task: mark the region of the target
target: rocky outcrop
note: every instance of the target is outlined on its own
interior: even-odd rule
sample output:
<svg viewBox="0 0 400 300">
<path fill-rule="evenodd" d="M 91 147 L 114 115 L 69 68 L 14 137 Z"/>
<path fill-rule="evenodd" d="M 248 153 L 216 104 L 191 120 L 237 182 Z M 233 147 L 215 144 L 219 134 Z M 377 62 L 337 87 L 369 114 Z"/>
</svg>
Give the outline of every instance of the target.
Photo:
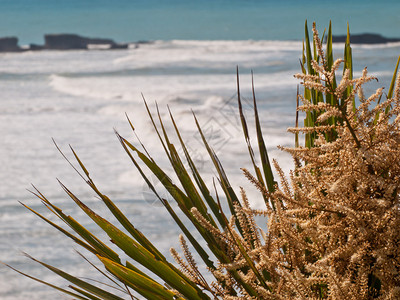
<svg viewBox="0 0 400 300">
<path fill-rule="evenodd" d="M 81 36 L 74 34 L 46 34 L 45 37 L 45 45 L 31 44 L 27 47 L 21 48 L 18 44 L 18 37 L 6 37 L 0 38 L 0 52 L 19 52 L 23 51 L 56 50 L 76 50 L 83 49 L 81 50 L 100 49 L 108 50 L 111 49 L 127 49 L 129 46 L 129 44 L 119 44 L 110 39 L 96 38 L 90 38 Z"/>
<path fill-rule="evenodd" d="M 31 44 L 30 43 L 28 50 L 34 51 L 43 50 L 44 48 L 44 46 L 43 45 Z"/>
<path fill-rule="evenodd" d="M 350 36 L 350 40 L 351 44 L 382 44 L 392 42 L 400 42 L 400 38 L 386 38 L 379 34 L 368 33 L 365 33 L 361 34 L 351 34 Z M 332 36 L 332 41 L 335 42 L 343 42 L 343 44 L 346 40 L 346 36 L 344 35 L 342 36 Z"/>
<path fill-rule="evenodd" d="M 45 43 L 44 48 L 54 50 L 64 50 L 85 49 L 89 49 L 90 45 L 101 45 L 108 46 L 108 49 L 121 49 L 129 47 L 127 44 L 116 44 L 113 40 L 109 39 L 95 38 L 88 38 L 73 34 L 46 34 L 45 37 Z"/>
<path fill-rule="evenodd" d="M 19 52 L 23 50 L 18 46 L 18 38 L 14 37 L 3 37 L 5 38 L 0 38 L 0 52 Z"/>
</svg>

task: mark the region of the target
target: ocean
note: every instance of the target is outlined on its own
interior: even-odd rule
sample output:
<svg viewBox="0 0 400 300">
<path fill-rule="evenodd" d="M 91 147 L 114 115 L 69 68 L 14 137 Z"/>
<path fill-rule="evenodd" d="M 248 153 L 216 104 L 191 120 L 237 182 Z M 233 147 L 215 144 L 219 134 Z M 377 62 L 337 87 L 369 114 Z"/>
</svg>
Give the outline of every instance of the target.
<svg viewBox="0 0 400 300">
<path fill-rule="evenodd" d="M 73 162 L 69 144 L 73 147 L 87 167 L 100 190 L 114 200 L 136 225 L 169 257 L 168 250 L 171 246 L 178 247 L 179 230 L 148 189 L 120 145 L 114 133 L 114 128 L 123 136 L 138 144 L 125 117 L 127 113 L 143 143 L 152 156 L 161 166 L 171 169 L 146 113 L 142 94 L 155 114 L 157 104 L 168 129 L 172 129 L 168 117 L 168 106 L 172 112 L 190 151 L 209 185 L 215 175 L 195 127 L 192 111 L 196 114 L 211 144 L 220 158 L 235 189 L 245 186 L 254 207 L 262 207 L 262 199 L 244 179 L 240 169 L 250 164 L 237 113 L 236 92 L 236 65 L 240 72 L 240 82 L 247 119 L 252 123 L 251 90 L 251 71 L 253 71 L 255 87 L 265 139 L 272 158 L 277 159 L 286 173 L 293 167 L 289 156 L 276 149 L 276 145 L 293 146 L 294 138 L 285 128 L 294 126 L 297 82 L 292 75 L 299 72 L 305 19 L 316 20 L 321 33 L 331 18 L 335 34 L 344 34 L 348 20 L 352 33 L 372 32 L 395 38 L 399 27 L 399 2 L 389 1 L 378 4 L 374 1 L 308 1 L 307 5 L 298 1 L 177 1 L 59 1 L 4 1 L 0 1 L 0 36 L 19 36 L 20 44 L 43 43 L 44 33 L 77 33 L 85 36 L 111 38 L 119 42 L 148 41 L 128 49 L 104 51 L 100 50 L 46 51 L 0 54 L 0 132 L 2 139 L 0 150 L 0 260 L 37 277 L 65 286 L 64 282 L 42 267 L 22 255 L 22 251 L 78 276 L 99 279 L 73 249 L 82 250 L 21 206 L 20 201 L 47 215 L 39 200 L 29 193 L 32 184 L 57 205 L 96 233 L 102 234 L 71 202 L 58 184 L 57 178 L 100 214 L 111 218 L 106 209 L 58 152 L 51 138 Z M 385 45 L 353 45 L 354 67 L 358 76 L 365 65 L 380 81 L 369 86 L 370 91 L 380 86 L 388 87 L 400 49 L 399 42 Z M 51 289 L 24 277 L 0 265 L 0 299 L 69 299 Z M 334 44 L 334 52 L 337 57 L 343 56 L 343 44 Z M 346 4 L 346 12 L 339 9 Z"/>
<path fill-rule="evenodd" d="M 352 1 L 342 0 L 308 0 L 304 1 L 290 0 L 281 1 L 267 0 L 205 0 L 201 1 L 187 0 L 117 0 L 113 1 L 101 0 L 70 0 L 66 1 L 40 0 L 0 0 L 0 35 L 5 36 L 18 36 L 22 44 L 37 43 L 43 42 L 43 33 L 79 33 L 84 35 L 115 38 L 119 42 L 131 42 L 141 40 L 172 40 L 176 39 L 191 40 L 301 40 L 304 34 L 303 28 L 304 20 L 315 21 L 323 28 L 332 20 L 336 34 L 346 32 L 347 22 L 349 22 L 353 33 L 373 32 L 392 37 L 398 37 L 400 3 L 395 0 L 374 1 L 370 0 L 356 0 Z"/>
</svg>

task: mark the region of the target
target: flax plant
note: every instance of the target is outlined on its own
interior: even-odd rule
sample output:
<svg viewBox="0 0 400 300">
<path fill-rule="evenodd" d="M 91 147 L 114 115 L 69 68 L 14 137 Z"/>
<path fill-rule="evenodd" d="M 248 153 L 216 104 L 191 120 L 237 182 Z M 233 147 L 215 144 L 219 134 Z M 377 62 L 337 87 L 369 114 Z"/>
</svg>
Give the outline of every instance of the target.
<svg viewBox="0 0 400 300">
<path fill-rule="evenodd" d="M 301 80 L 302 94 L 298 93 L 298 112 L 305 112 L 304 127 L 298 127 L 298 114 L 295 127 L 287 129 L 295 134 L 295 147 L 281 149 L 292 154 L 296 167 L 286 177 L 276 161 L 270 162 L 263 137 L 253 87 L 253 96 L 257 151 L 251 145 L 249 130 L 242 108 L 238 77 L 238 103 L 240 116 L 251 163 L 251 170 L 242 169 L 245 177 L 258 189 L 265 201 L 265 209 L 253 210 L 243 188 L 239 193 L 232 187 L 216 154 L 208 143 L 195 116 L 194 120 L 209 156 L 216 170 L 218 186 L 209 187 L 199 172 L 171 114 L 170 119 L 184 154 L 181 158 L 159 114 L 153 115 L 145 102 L 150 119 L 179 181 L 175 183 L 158 165 L 145 149 L 141 150 L 134 143 L 116 133 L 121 145 L 136 168 L 182 231 L 179 237 L 181 250 L 171 248 L 170 252 L 176 263 L 171 263 L 126 217 L 111 200 L 98 189 L 77 154 L 72 150 L 80 169 L 79 173 L 119 221 L 113 225 L 83 203 L 68 188 L 61 184 L 67 195 L 106 233 L 116 248 L 101 240 L 54 204 L 35 188 L 33 192 L 49 210 L 69 226 L 70 232 L 25 205 L 31 211 L 97 257 L 107 272 L 92 266 L 130 299 L 135 299 L 137 294 L 148 299 L 400 299 L 400 214 L 399 207 L 400 163 L 400 78 L 397 74 L 398 63 L 387 95 L 381 88 L 368 98 L 364 96 L 363 85 L 375 79 L 364 69 L 360 78 L 353 78 L 352 59 L 349 33 L 345 44 L 344 59 L 333 60 L 331 25 L 327 31 L 325 52 L 314 23 L 312 40 L 310 40 L 306 22 L 305 38 L 301 67 L 302 73 L 294 76 Z M 107 289 L 99 287 L 32 258 L 71 283 L 69 289 L 55 286 L 24 273 L 24 275 L 68 294 L 76 299 L 125 299 Z M 168 201 L 160 196 L 143 169 L 148 168 L 169 192 L 184 216 L 180 217 Z M 189 222 L 208 246 L 204 248 L 188 228 Z M 256 216 L 264 216 L 269 230 L 263 230 L 257 225 Z M 198 264 L 204 265 L 214 278 L 209 281 L 200 271 Z M 279 183 L 275 181 L 272 171 L 272 164 L 279 178 Z M 305 134 L 304 146 L 300 145 L 299 134 Z M 130 259 L 123 262 L 119 256 L 123 253 Z M 336 75 L 342 67 L 341 77 Z M 194 252 L 201 261 L 196 262 Z M 220 204 L 223 198 L 227 205 Z"/>
</svg>

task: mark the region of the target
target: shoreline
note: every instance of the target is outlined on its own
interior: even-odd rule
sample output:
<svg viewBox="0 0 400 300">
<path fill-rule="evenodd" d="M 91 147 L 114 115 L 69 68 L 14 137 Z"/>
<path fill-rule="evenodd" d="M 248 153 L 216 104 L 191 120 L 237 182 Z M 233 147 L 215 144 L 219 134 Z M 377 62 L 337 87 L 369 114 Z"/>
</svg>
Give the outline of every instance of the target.
<svg viewBox="0 0 400 300">
<path fill-rule="evenodd" d="M 63 51 L 74 50 L 109 50 L 132 49 L 138 48 L 142 44 L 150 44 L 155 42 L 153 41 L 141 41 L 117 43 L 113 39 L 105 38 L 95 38 L 82 36 L 77 34 L 65 33 L 61 33 L 59 34 L 44 34 L 44 44 L 31 44 L 19 46 L 19 38 L 14 36 L 8 37 L 0 37 L 0 53 L 16 53 L 30 51 L 53 50 L 59 50 Z M 360 34 L 350 34 L 350 40 L 353 45 L 385 45 L 391 43 L 396 43 L 400 42 L 400 38 L 388 38 L 381 35 L 373 33 L 364 33 Z M 345 43 L 347 36 L 345 35 L 338 35 L 332 37 L 333 43 Z"/>
</svg>

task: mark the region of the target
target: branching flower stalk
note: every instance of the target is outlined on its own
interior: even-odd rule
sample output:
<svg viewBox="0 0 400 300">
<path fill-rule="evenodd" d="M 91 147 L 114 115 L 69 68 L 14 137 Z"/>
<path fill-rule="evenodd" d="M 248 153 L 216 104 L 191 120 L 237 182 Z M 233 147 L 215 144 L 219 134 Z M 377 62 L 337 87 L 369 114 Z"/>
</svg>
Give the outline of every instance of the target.
<svg viewBox="0 0 400 300">
<path fill-rule="evenodd" d="M 303 88 L 319 92 L 324 96 L 330 95 L 336 104 L 320 102 L 313 104 L 302 95 L 303 105 L 297 109 L 318 115 L 314 127 L 288 128 L 290 132 L 316 133 L 313 147 L 279 148 L 290 153 L 294 159 L 303 163 L 290 176 L 290 185 L 276 161 L 273 162 L 282 183 L 272 193 L 266 190 L 265 185 L 244 169 L 244 173 L 257 188 L 276 205 L 276 209 L 269 208 L 264 211 L 250 210 L 245 192 L 241 189 L 243 206 L 235 206 L 240 224 L 244 218 L 252 221 L 256 215 L 268 216 L 268 233 L 254 227 L 254 223 L 250 221 L 251 227 L 241 226 L 245 231 L 243 240 L 237 236 L 233 220 L 229 223 L 227 232 L 235 232 L 234 237 L 246 245 L 250 235 L 256 240 L 254 250 L 246 246 L 246 251 L 259 274 L 267 274 L 268 289 L 264 288 L 235 243 L 227 235 L 228 247 L 236 254 L 233 263 L 220 265 L 216 273 L 217 283 L 226 280 L 230 270 L 238 269 L 241 275 L 259 294 L 262 299 L 395 299 L 400 297 L 400 226 L 399 194 L 400 180 L 400 119 L 398 115 L 399 100 L 394 97 L 377 104 L 383 93 L 382 87 L 368 98 L 364 98 L 363 85 L 377 78 L 368 75 L 366 68 L 360 78 L 350 79 L 350 69 L 345 69 L 339 85 L 333 83 L 334 73 L 345 60 L 336 60 L 331 69 L 327 66 L 316 30 L 314 36 L 321 62 L 313 61 L 312 65 L 317 74 L 299 74 L 295 76 L 303 81 Z M 239 299 L 250 297 L 242 290 L 242 296 L 220 295 L 223 299 Z M 325 139 L 333 129 L 338 134 L 334 140 Z M 357 99 L 361 104 L 354 111 L 353 104 Z M 327 124 L 333 116 L 336 120 L 335 124 Z M 399 83 L 397 79 L 395 91 L 399 91 Z M 219 231 L 218 235 L 227 234 Z M 395 107 L 388 111 L 389 106 Z"/>
</svg>

